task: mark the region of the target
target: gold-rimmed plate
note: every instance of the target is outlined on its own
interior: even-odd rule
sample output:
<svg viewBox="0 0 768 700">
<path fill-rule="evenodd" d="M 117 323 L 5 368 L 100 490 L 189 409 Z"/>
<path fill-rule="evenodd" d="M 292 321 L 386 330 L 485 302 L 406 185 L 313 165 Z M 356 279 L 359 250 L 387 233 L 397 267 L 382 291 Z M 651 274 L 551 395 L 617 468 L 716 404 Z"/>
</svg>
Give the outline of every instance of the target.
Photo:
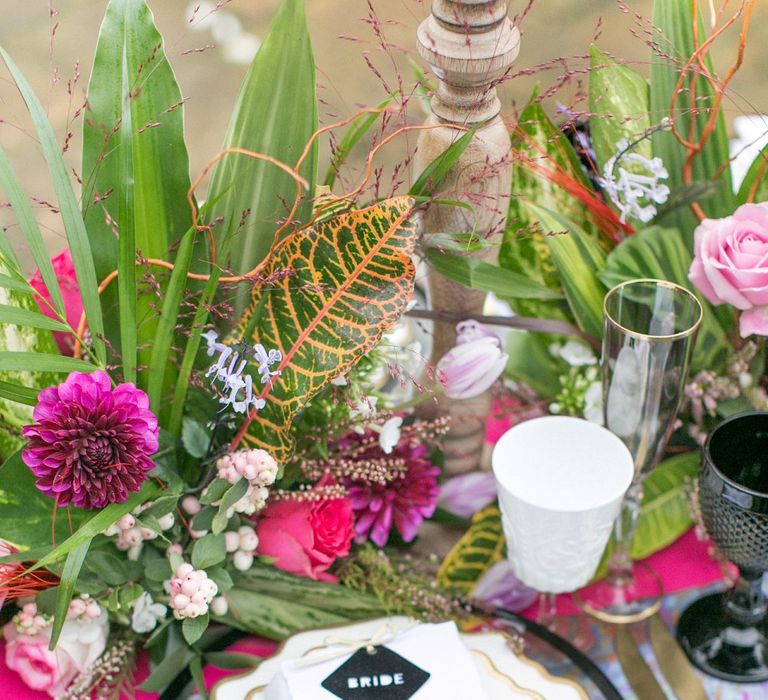
<svg viewBox="0 0 768 700">
<path fill-rule="evenodd" d="M 460 635 L 470 652 L 481 676 L 487 700 L 589 700 L 586 691 L 575 681 L 551 675 L 542 665 L 511 649 L 508 636 L 501 632 L 487 631 Z M 328 635 L 328 630 L 315 630 L 300 633 L 286 640 L 276 655 L 265 660 L 255 669 L 244 674 L 223 679 L 211 690 L 211 700 L 264 700 L 266 688 L 284 661 L 302 657 L 323 644 Z M 334 629 L 334 634 L 352 638 L 368 639 L 387 623 L 397 629 L 409 627 L 414 623 L 405 617 L 381 618 Z M 316 700 L 332 700 L 335 696 L 319 687 Z M 462 698 L 444 700 L 467 700 Z"/>
</svg>

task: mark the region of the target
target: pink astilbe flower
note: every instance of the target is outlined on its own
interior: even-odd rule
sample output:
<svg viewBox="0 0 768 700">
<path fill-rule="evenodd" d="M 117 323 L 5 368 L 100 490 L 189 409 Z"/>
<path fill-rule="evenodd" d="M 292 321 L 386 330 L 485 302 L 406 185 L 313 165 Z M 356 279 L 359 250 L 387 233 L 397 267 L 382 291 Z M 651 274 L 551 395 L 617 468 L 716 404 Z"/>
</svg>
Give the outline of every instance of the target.
<svg viewBox="0 0 768 700">
<path fill-rule="evenodd" d="M 433 516 L 440 491 L 436 480 L 441 470 L 428 460 L 428 446 L 403 439 L 387 456 L 394 459 L 403 459 L 405 466 L 403 472 L 385 483 L 379 483 L 360 480 L 350 480 L 347 485 L 351 504 L 355 514 L 355 540 L 362 543 L 369 538 L 378 546 L 385 546 L 393 525 L 406 543 L 414 539 L 424 519 Z M 355 456 L 360 460 L 381 458 L 383 454 L 376 441 L 367 451 Z M 350 434 L 344 441 L 370 441 L 371 431 L 366 431 L 365 435 Z"/>
<path fill-rule="evenodd" d="M 87 509 L 101 509 L 108 504 L 125 501 L 132 492 L 138 491 L 154 464 L 150 457 L 158 450 L 158 421 L 150 409 L 147 395 L 130 383 L 123 383 L 113 389 L 108 375 L 101 370 L 88 374 L 72 372 L 64 383 L 41 391 L 33 415 L 35 424 L 24 427 L 23 433 L 30 443 L 22 453 L 23 460 L 37 477 L 37 487 L 61 506 L 70 504 Z"/>
<path fill-rule="evenodd" d="M 70 251 L 66 248 L 63 252 L 51 259 L 52 265 L 61 291 L 67 323 L 76 331 L 83 311 L 83 304 Z M 44 315 L 59 320 L 53 309 L 52 298 L 43 281 L 39 270 L 36 270 L 29 282 L 39 295 L 35 297 L 41 311 Z M 74 349 L 74 337 L 69 333 L 61 331 L 54 331 L 53 336 L 62 354 L 72 356 Z"/>
</svg>

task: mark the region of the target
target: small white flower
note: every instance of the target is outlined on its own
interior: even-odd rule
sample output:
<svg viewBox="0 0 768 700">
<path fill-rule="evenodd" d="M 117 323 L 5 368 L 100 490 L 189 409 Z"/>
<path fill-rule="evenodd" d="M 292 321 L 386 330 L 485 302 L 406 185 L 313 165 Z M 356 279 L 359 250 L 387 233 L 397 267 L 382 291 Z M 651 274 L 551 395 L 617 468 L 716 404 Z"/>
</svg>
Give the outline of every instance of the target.
<svg viewBox="0 0 768 700">
<path fill-rule="evenodd" d="M 371 420 L 376 414 L 376 405 L 379 397 L 368 397 L 362 396 L 354 407 L 351 409 L 349 414 L 350 420 L 360 419 L 363 421 Z"/>
<path fill-rule="evenodd" d="M 604 422 L 603 395 L 603 389 L 602 382 L 595 382 L 590 385 L 585 394 L 585 399 L 584 418 L 588 421 L 602 426 Z"/>
<path fill-rule="evenodd" d="M 620 212 L 623 223 L 631 216 L 646 224 L 657 214 L 656 204 L 666 203 L 670 193 L 669 187 L 659 182 L 668 178 L 668 173 L 660 157 L 649 159 L 638 153 L 628 152 L 629 144 L 627 140 L 621 140 L 616 145 L 616 154 L 605 163 L 600 183 L 605 192 Z"/>
<path fill-rule="evenodd" d="M 569 365 L 573 367 L 588 366 L 596 364 L 597 359 L 591 349 L 581 342 L 573 340 L 568 340 L 559 350 L 559 355 Z"/>
<path fill-rule="evenodd" d="M 166 606 L 153 602 L 151 594 L 145 591 L 138 598 L 134 604 L 132 616 L 131 626 L 134 631 L 139 634 L 144 634 L 152 631 L 156 626 L 159 621 L 165 618 L 167 611 Z"/>
<path fill-rule="evenodd" d="M 402 417 L 394 416 L 388 420 L 380 427 L 379 442 L 382 451 L 386 454 L 390 454 L 400 441 L 401 433 L 400 429 L 402 425 L 403 421 Z"/>
</svg>

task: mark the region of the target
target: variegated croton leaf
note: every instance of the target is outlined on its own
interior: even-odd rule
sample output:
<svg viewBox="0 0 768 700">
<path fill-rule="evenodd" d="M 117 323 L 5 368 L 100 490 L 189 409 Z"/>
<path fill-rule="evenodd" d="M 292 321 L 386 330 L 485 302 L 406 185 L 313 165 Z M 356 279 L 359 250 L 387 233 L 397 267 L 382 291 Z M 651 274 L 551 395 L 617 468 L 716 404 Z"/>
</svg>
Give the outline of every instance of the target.
<svg viewBox="0 0 768 700">
<path fill-rule="evenodd" d="M 411 297 L 414 283 L 415 268 L 411 257 L 416 239 L 416 226 L 408 219 L 414 203 L 410 198 L 400 197 L 387 200 L 366 209 L 349 212 L 289 235 L 274 250 L 262 274 L 278 279 L 281 271 L 290 271 L 272 286 L 255 289 L 253 300 L 239 328 L 241 336 L 247 332 L 254 341 L 281 352 L 280 374 L 261 393 L 267 405 L 257 413 L 245 438 L 248 444 L 269 450 L 281 464 L 290 456 L 293 442 L 290 433 L 292 420 L 308 400 L 335 378 L 351 369 L 363 355 L 375 347 L 383 334 L 397 322 Z"/>
</svg>

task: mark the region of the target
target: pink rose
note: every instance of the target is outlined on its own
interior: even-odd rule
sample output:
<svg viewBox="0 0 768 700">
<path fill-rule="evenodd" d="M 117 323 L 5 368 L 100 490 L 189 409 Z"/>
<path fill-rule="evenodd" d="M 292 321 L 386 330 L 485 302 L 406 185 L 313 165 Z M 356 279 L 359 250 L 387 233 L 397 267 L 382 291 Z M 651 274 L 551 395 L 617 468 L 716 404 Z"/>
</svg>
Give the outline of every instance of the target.
<svg viewBox="0 0 768 700">
<path fill-rule="evenodd" d="M 6 665 L 18 673 L 26 685 L 33 689 L 46 692 L 53 697 L 61 696 L 76 677 L 95 663 L 105 650 L 108 633 L 108 617 L 103 609 L 97 619 L 70 619 L 65 622 L 55 651 L 48 650 L 51 629 L 50 625 L 32 635 L 19 632 L 14 622 L 7 623 L 2 630 L 6 641 Z"/>
<path fill-rule="evenodd" d="M 706 219 L 696 228 L 694 258 L 689 273 L 689 278 L 707 300 L 716 305 L 727 303 L 742 311 L 740 319 L 740 331 L 742 338 L 753 334 L 768 335 L 768 201 L 757 204 L 746 204 L 738 208 L 732 216 L 719 219 Z"/>
<path fill-rule="evenodd" d="M 82 301 L 69 248 L 51 260 L 63 299 L 67 323 L 76 331 L 83 311 Z M 36 270 L 29 282 L 32 287 L 37 291 L 40 298 L 35 297 L 42 313 L 51 318 L 57 318 L 52 309 L 52 299 L 43 281 L 39 270 Z M 70 333 L 54 331 L 53 336 L 62 354 L 72 356 L 74 348 L 74 338 Z"/>
<path fill-rule="evenodd" d="M 269 504 L 260 515 L 255 527 L 259 539 L 258 554 L 276 558 L 274 566 L 293 574 L 317 580 L 335 582 L 337 578 L 326 572 L 337 557 L 348 555 L 353 535 L 353 512 L 348 497 L 337 497 L 314 500 L 287 499 Z M 326 474 L 314 490 L 336 484 L 331 476 Z"/>
</svg>

